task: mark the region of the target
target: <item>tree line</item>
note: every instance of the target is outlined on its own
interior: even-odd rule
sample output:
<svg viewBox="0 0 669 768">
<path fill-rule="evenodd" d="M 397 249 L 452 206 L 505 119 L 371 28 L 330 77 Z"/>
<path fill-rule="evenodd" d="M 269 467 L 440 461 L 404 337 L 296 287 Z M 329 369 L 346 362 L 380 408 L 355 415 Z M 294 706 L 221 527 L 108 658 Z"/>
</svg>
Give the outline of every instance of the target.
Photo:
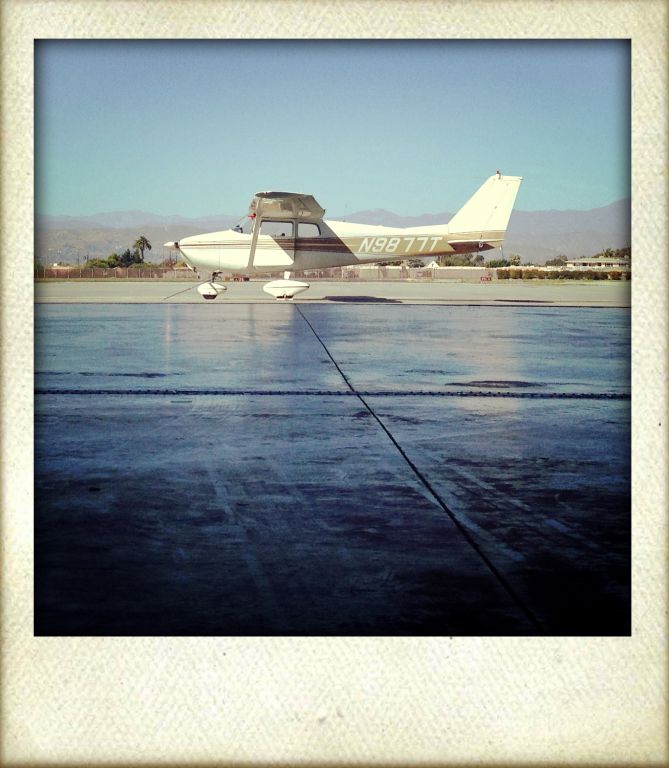
<svg viewBox="0 0 669 768">
<path fill-rule="evenodd" d="M 511 254 L 508 259 L 505 258 L 486 260 L 482 253 L 470 253 L 466 254 L 448 254 L 438 257 L 438 264 L 441 266 L 476 266 L 490 268 L 514 266 L 520 265 L 520 256 L 516 254 Z"/>
<path fill-rule="evenodd" d="M 111 254 L 106 258 L 96 258 L 87 260 L 83 268 L 111 268 L 137 266 L 143 265 L 144 261 L 144 252 L 152 250 L 151 244 L 144 235 L 140 235 L 133 244 L 132 249 L 128 248 L 121 254 L 115 252 Z"/>
<path fill-rule="evenodd" d="M 438 257 L 439 266 L 483 266 L 487 268 L 504 268 L 521 266 L 521 257 L 517 254 L 512 254 L 507 258 L 492 259 L 487 262 L 481 253 L 471 254 L 449 254 Z M 631 247 L 626 247 L 615 249 L 606 248 L 593 256 L 591 258 L 603 258 L 610 259 L 631 258 Z M 570 259 L 563 254 L 557 257 L 546 261 L 544 266 L 564 267 Z M 536 266 L 531 262 L 524 262 L 522 266 L 532 267 Z"/>
</svg>

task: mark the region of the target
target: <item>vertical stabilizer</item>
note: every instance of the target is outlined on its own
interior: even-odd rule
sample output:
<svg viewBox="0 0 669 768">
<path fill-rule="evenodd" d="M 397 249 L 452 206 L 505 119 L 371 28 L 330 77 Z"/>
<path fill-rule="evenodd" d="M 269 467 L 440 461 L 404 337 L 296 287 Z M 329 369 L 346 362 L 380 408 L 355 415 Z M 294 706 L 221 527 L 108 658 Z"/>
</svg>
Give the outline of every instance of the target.
<svg viewBox="0 0 669 768">
<path fill-rule="evenodd" d="M 522 178 L 517 176 L 503 176 L 499 173 L 489 177 L 470 199 L 455 215 L 448 224 L 449 235 L 456 235 L 458 240 L 479 240 L 502 239 L 507 227 Z"/>
</svg>

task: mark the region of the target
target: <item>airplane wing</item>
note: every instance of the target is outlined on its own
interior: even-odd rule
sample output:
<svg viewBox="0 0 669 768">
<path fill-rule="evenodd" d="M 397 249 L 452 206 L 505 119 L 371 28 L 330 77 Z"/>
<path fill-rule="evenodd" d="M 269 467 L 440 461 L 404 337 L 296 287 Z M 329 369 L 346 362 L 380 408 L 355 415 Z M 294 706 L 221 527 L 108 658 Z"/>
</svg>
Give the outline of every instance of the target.
<svg viewBox="0 0 669 768">
<path fill-rule="evenodd" d="M 317 202 L 313 196 L 299 193 L 266 191 L 256 193 L 250 204 L 249 214 L 258 218 L 283 219 L 318 220 L 323 218 L 325 211 Z"/>
</svg>

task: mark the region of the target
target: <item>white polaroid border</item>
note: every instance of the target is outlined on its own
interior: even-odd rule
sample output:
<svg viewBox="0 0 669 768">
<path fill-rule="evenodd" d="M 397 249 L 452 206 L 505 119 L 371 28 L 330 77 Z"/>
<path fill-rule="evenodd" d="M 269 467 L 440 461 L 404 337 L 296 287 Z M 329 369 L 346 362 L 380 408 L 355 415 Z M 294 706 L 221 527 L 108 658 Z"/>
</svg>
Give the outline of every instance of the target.
<svg viewBox="0 0 669 768">
<path fill-rule="evenodd" d="M 667 762 L 666 702 L 667 578 L 666 384 L 667 380 L 667 9 L 661 1 L 574 0 L 489 2 L 485 0 L 414 1 L 292 0 L 229 2 L 161 0 L 4 0 L 0 8 L 2 100 L 2 511 L 2 704 L 0 737 L 3 764 L 130 764 L 353 763 L 654 764 Z M 34 638 L 33 633 L 33 40 L 45 38 L 249 38 L 632 38 L 633 177 L 632 386 L 633 438 L 633 635 L 619 638 L 274 638 Z"/>
</svg>

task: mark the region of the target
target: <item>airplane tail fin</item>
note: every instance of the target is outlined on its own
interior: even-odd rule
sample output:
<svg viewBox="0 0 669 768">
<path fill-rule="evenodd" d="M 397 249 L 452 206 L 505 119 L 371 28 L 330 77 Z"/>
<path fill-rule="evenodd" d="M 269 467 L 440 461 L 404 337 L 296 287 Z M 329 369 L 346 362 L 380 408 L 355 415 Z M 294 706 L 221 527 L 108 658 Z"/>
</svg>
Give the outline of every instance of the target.
<svg viewBox="0 0 669 768">
<path fill-rule="evenodd" d="M 503 240 L 522 178 L 517 176 L 503 176 L 497 173 L 486 180 L 483 184 L 448 223 L 449 242 L 485 241 L 492 244 Z"/>
</svg>

